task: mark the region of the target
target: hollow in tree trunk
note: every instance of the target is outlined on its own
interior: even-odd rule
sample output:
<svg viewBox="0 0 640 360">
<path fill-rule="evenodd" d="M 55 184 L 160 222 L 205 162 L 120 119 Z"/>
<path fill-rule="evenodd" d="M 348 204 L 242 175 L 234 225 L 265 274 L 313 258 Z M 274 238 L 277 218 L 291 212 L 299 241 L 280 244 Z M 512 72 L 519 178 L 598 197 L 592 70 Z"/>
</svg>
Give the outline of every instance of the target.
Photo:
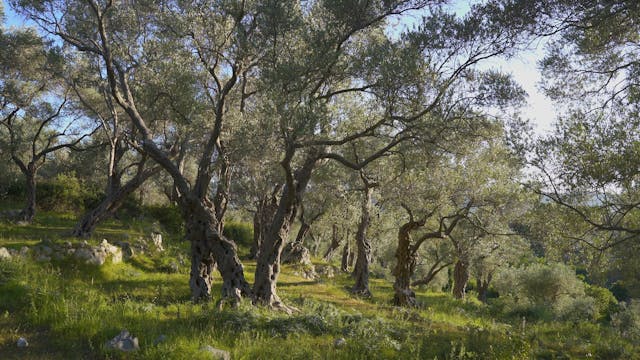
<svg viewBox="0 0 640 360">
<path fill-rule="evenodd" d="M 466 295 L 466 289 L 469 278 L 469 262 L 465 259 L 458 259 L 454 266 L 453 277 L 454 282 L 453 287 L 453 296 L 458 299 L 464 299 Z"/>
</svg>

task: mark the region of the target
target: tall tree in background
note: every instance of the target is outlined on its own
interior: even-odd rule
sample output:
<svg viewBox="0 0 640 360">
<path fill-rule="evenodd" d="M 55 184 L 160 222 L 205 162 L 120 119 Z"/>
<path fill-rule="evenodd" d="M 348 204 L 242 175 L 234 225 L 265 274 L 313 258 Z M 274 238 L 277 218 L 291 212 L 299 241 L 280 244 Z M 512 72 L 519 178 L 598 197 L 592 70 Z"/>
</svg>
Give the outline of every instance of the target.
<svg viewBox="0 0 640 360">
<path fill-rule="evenodd" d="M 354 1 L 338 5 L 326 2 L 314 3 L 305 14 L 296 4 L 270 4 L 272 18 L 288 19 L 281 28 L 275 27 L 269 38 L 271 47 L 263 72 L 264 90 L 262 94 L 263 113 L 274 114 L 267 120 L 272 127 L 275 118 L 279 137 L 284 185 L 268 236 L 263 243 L 263 258 L 258 259 L 254 292 L 257 301 L 271 305 L 281 305 L 276 290 L 281 250 L 289 235 L 290 226 L 316 166 L 330 159 L 357 172 L 389 153 L 398 145 L 426 132 L 435 137 L 449 127 L 443 120 L 442 127 L 433 127 L 436 113 L 449 110 L 442 103 L 464 101 L 461 89 L 475 82 L 471 69 L 480 61 L 506 53 L 512 49 L 517 38 L 510 29 L 492 24 L 488 10 L 478 6 L 468 18 L 462 20 L 438 7 L 438 1 L 404 1 L 363 3 Z M 422 25 L 406 33 L 398 40 L 390 38 L 384 34 L 385 19 L 421 8 L 427 14 Z M 351 150 L 367 144 L 374 138 L 380 146 L 370 151 L 359 150 L 360 158 L 353 158 Z M 490 102 L 494 96 L 491 85 L 483 89 L 483 101 Z M 497 75 L 492 80 L 505 80 Z"/>
<path fill-rule="evenodd" d="M 93 208 L 87 211 L 79 220 L 72 232 L 73 236 L 86 238 L 91 236 L 97 225 L 104 220 L 114 215 L 117 210 L 123 205 L 124 201 L 148 179 L 152 176 L 159 173 L 160 168 L 150 163 L 145 155 L 135 154 L 130 144 L 132 138 L 135 142 L 135 128 L 128 132 L 126 126 L 132 128 L 129 122 L 124 122 L 120 119 L 124 114 L 115 105 L 113 99 L 107 89 L 107 85 L 101 78 L 97 83 L 86 79 L 74 79 L 72 86 L 74 92 L 80 101 L 81 107 L 88 117 L 96 118 L 102 126 L 101 128 L 108 147 L 107 178 L 104 198 Z M 84 69 L 80 69 L 80 73 L 95 73 Z"/>
<path fill-rule="evenodd" d="M 585 225 L 581 232 L 564 233 L 569 242 L 577 241 L 599 252 L 631 241 L 636 242 L 640 233 L 637 219 L 640 215 L 638 181 L 640 132 L 639 91 L 640 58 L 638 34 L 640 30 L 640 4 L 636 1 L 615 0 L 564 1 L 558 0 L 545 3 L 535 17 L 538 21 L 535 34 L 550 35 L 547 55 L 542 63 L 546 93 L 558 103 L 561 113 L 553 133 L 538 140 L 529 160 L 539 170 L 536 191 L 563 208 Z"/>
<path fill-rule="evenodd" d="M 18 167 L 25 178 L 26 202 L 20 216 L 23 221 L 32 222 L 36 213 L 36 197 L 37 173 L 51 154 L 66 148 L 74 148 L 95 131 L 86 127 L 80 114 L 72 110 L 70 94 L 63 79 L 65 60 L 59 50 L 49 45 L 32 30 L 14 30 L 0 33 L 0 47 L 4 49 L 0 55 L 0 123 L 5 131 L 0 144 Z"/>
</svg>

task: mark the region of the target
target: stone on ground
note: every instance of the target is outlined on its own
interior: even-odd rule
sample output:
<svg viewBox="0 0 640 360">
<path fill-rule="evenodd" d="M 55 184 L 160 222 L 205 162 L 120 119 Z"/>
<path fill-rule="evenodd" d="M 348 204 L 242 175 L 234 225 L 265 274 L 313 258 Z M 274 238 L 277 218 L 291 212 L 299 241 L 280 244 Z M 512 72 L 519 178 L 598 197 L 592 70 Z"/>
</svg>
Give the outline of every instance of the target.
<svg viewBox="0 0 640 360">
<path fill-rule="evenodd" d="M 28 342 L 25 338 L 21 337 L 17 340 L 17 347 L 20 348 L 24 348 L 29 346 Z"/>
<path fill-rule="evenodd" d="M 206 345 L 201 348 L 202 353 L 203 352 L 209 353 L 212 355 L 212 359 L 219 360 L 230 360 L 231 358 L 230 353 L 227 351 L 215 348 L 209 345 Z"/>
<path fill-rule="evenodd" d="M 133 336 L 126 330 L 122 330 L 119 335 L 118 335 L 111 340 L 107 342 L 106 347 L 110 349 L 117 350 L 125 352 L 130 352 L 139 350 L 138 338 Z"/>
</svg>

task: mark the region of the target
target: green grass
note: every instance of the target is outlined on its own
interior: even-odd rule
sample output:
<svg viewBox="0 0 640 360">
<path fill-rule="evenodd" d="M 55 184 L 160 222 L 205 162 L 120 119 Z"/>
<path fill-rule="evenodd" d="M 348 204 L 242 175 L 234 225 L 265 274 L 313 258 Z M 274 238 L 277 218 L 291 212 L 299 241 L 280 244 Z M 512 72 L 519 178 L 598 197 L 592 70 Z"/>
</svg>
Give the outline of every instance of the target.
<svg viewBox="0 0 640 360">
<path fill-rule="evenodd" d="M 346 274 L 337 274 L 335 278 L 310 281 L 295 275 L 295 266 L 284 265 L 277 289 L 285 302 L 300 310 L 292 315 L 254 307 L 246 300 L 236 309 L 216 310 L 213 304 L 194 304 L 189 301 L 188 264 L 181 264 L 177 273 L 166 272 L 166 265 L 181 256 L 186 259 L 187 244 L 177 241 L 180 235 L 175 234 L 168 243 L 166 253 L 137 256 L 129 262 L 95 267 L 72 261 L 37 263 L 29 259 L 0 262 L 0 359 L 203 359 L 208 357 L 200 350 L 205 344 L 230 351 L 233 359 L 527 359 L 638 358 L 640 348 L 621 338 L 603 323 L 540 322 L 527 324 L 522 328 L 520 319 L 498 314 L 491 308 L 472 299 L 464 301 L 455 300 L 450 295 L 417 290 L 418 299 L 424 306 L 418 309 L 405 309 L 391 306 L 392 284 L 384 279 L 371 279 L 372 299 L 363 299 L 352 296 L 347 289 L 353 280 Z M 22 226 L 0 223 L 0 246 L 18 247 L 32 245 L 45 238 L 55 241 L 68 240 L 65 234 L 74 224 L 74 216 L 44 213 L 34 225 Z M 143 221 L 124 223 L 113 220 L 102 226 L 91 242 L 105 237 L 110 241 L 145 236 L 145 230 L 150 224 Z M 141 350 L 131 354 L 120 354 L 106 350 L 105 343 L 119 333 L 124 328 L 139 338 Z M 245 276 L 252 281 L 256 263 L 245 261 Z M 31 342 L 27 349 L 18 349 L 14 343 L 21 335 Z M 333 342 L 340 337 L 346 338 L 346 346 L 336 348 Z M 154 343 L 162 334 L 167 338 L 163 343 Z M 220 283 L 216 281 L 213 293 L 218 295 Z"/>
</svg>

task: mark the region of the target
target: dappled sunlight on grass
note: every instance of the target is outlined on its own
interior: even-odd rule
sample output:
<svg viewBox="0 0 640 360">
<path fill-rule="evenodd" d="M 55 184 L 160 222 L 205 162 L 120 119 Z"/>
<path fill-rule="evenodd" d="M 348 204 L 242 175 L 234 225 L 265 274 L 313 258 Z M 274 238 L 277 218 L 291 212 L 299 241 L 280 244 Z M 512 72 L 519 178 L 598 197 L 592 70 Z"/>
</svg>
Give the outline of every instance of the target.
<svg viewBox="0 0 640 360">
<path fill-rule="evenodd" d="M 284 302 L 299 310 L 290 315 L 261 307 L 254 307 L 248 299 L 243 300 L 237 309 L 217 309 L 215 301 L 222 289 L 219 274 L 214 274 L 213 301 L 199 304 L 190 302 L 188 245 L 176 234 L 167 237 L 166 251 L 139 254 L 123 263 L 95 267 L 71 259 L 38 264 L 30 259 L 0 262 L 0 330 L 0 351 L 3 359 L 126 358 L 106 349 L 104 343 L 125 328 L 139 338 L 141 350 L 125 357 L 145 359 L 198 359 L 208 357 L 201 349 L 205 344 L 230 351 L 233 358 L 340 359 L 456 359 L 528 359 L 541 354 L 548 359 L 565 354 L 579 359 L 613 336 L 596 324 L 582 324 L 577 329 L 579 336 L 570 334 L 574 327 L 567 323 L 529 324 L 525 332 L 519 330 L 518 319 L 495 317 L 487 306 L 474 299 L 456 300 L 449 294 L 416 289 L 419 308 L 392 307 L 393 285 L 389 279 L 373 278 L 369 281 L 373 298 L 360 298 L 350 293 L 353 277 L 338 270 L 333 278 L 304 279 L 297 265 L 283 265 L 278 284 L 278 292 Z M 72 218 L 51 216 L 30 225 L 0 224 L 0 245 L 15 248 L 33 245 L 46 237 L 53 241 L 79 241 L 64 236 L 73 224 Z M 103 237 L 111 239 L 136 239 L 143 236 L 151 224 L 140 222 L 130 224 L 112 220 L 101 226 L 90 242 L 95 244 Z M 256 266 L 255 261 L 242 260 L 246 279 L 252 283 Z M 32 344 L 27 352 L 18 352 L 14 345 L 18 336 L 26 336 Z M 344 347 L 333 346 L 336 338 L 346 338 Z M 589 339 L 589 344 L 580 344 L 579 339 Z M 630 346 L 624 342 L 615 346 Z"/>
</svg>

